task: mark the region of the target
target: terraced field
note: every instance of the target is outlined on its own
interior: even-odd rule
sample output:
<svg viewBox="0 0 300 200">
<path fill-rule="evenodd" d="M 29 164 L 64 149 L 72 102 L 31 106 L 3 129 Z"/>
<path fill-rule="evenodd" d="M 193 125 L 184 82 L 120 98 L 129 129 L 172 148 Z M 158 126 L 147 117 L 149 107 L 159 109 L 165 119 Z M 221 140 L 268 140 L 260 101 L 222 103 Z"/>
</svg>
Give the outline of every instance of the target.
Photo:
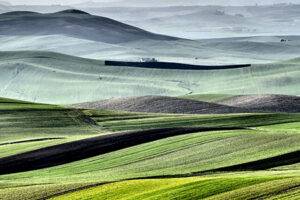
<svg viewBox="0 0 300 200">
<path fill-rule="evenodd" d="M 300 114 L 282 114 L 278 113 L 258 114 L 211 114 L 207 115 L 156 114 L 98 110 L 79 109 L 53 105 L 32 103 L 7 99 L 0 99 L 0 128 L 1 132 L 0 159 L 0 199 L 130 199 L 300 199 L 300 173 L 299 167 L 300 159 Z"/>
</svg>

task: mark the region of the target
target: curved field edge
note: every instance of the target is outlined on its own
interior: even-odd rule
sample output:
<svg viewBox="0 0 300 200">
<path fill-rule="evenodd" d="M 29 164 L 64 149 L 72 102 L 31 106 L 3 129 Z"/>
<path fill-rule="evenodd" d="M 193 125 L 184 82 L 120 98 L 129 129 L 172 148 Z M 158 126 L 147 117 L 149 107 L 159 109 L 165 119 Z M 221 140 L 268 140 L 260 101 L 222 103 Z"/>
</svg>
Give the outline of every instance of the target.
<svg viewBox="0 0 300 200">
<path fill-rule="evenodd" d="M 135 178 L 158 177 L 163 177 L 174 176 L 174 177 L 199 175 L 198 172 L 203 172 L 220 168 L 278 156 L 295 151 L 299 150 L 299 133 L 280 133 L 266 132 L 254 130 L 236 130 L 234 131 L 225 131 L 203 132 L 173 137 L 139 145 L 105 154 L 62 165 L 44 169 L 0 176 L 0 180 L 8 182 L 49 183 L 71 182 L 84 180 L 87 181 L 110 181 Z"/>
<path fill-rule="evenodd" d="M 181 115 L 136 113 L 109 111 L 83 110 L 72 109 L 59 106 L 43 104 L 37 104 L 28 102 L 25 104 L 16 100 L 2 99 L 5 103 L 0 104 L 0 113 L 1 139 L 4 145 L 0 145 L 0 157 L 5 157 L 31 151 L 45 147 L 87 138 L 97 135 L 110 133 L 112 131 L 146 129 L 155 127 L 159 128 L 185 126 L 184 127 L 192 126 L 217 127 L 215 126 L 236 128 L 242 126 L 257 126 L 275 124 L 274 126 L 278 126 L 278 124 L 286 123 L 285 130 L 289 127 L 287 121 L 296 124 L 300 119 L 300 115 L 294 114 L 243 114 L 221 115 Z M 62 138 L 58 140 L 32 141 L 30 140 L 39 140 L 43 138 L 56 138 Z"/>
<path fill-rule="evenodd" d="M 125 130 L 133 128 L 129 125 L 139 118 L 147 122 L 140 127 L 155 126 L 176 126 L 176 122 L 180 122 L 184 125 L 188 125 L 191 119 L 195 124 L 210 126 L 221 125 L 225 127 L 236 127 L 240 124 L 254 126 L 248 130 L 236 130 L 201 132 L 161 139 L 101 155 L 92 157 L 67 164 L 46 169 L 8 175 L 0 177 L 0 197 L 2 192 L 7 198 L 15 194 L 21 196 L 13 199 L 33 199 L 25 195 L 42 193 L 47 198 L 87 187 L 82 185 L 101 182 L 125 179 L 144 178 L 155 176 L 160 177 L 175 175 L 179 177 L 183 174 L 196 175 L 190 173 L 210 169 L 216 169 L 240 163 L 245 163 L 287 154 L 299 151 L 299 115 L 285 114 L 229 115 L 199 115 L 195 116 L 181 115 L 160 115 L 140 113 L 128 113 L 104 111 L 68 110 L 67 116 L 72 116 L 71 126 L 63 120 L 61 124 L 67 125 L 62 127 L 54 126 L 56 132 L 60 127 L 63 131 L 75 129 L 81 138 L 80 132 L 92 128 L 94 131 L 100 127 L 103 131 L 101 123 L 113 123 L 105 127 L 106 131 L 113 127 L 120 122 Z M 142 193 L 141 198 L 156 198 L 157 194 L 161 200 L 171 194 L 184 198 L 188 196 L 198 198 L 206 194 L 205 191 L 197 193 L 198 189 L 209 183 L 196 183 L 187 183 L 177 187 L 163 188 L 157 187 L 158 192 L 150 189 L 148 194 Z M 299 195 L 298 186 L 286 183 L 280 184 L 284 190 L 271 189 L 278 184 L 275 182 L 269 186 L 262 186 L 271 190 L 259 191 L 250 188 L 254 195 L 258 193 L 260 198 L 267 198 L 297 199 Z M 283 167 L 265 171 L 258 171 L 262 174 L 269 174 L 267 179 L 281 179 L 284 175 L 299 176 L 299 170 L 287 170 Z M 17 140 L 7 140 L 19 142 L 26 141 L 20 131 L 23 126 L 27 134 L 34 130 L 41 130 L 37 120 L 36 125 L 38 129 L 33 129 L 25 123 L 19 125 L 20 130 L 13 127 L 17 124 L 7 126 L 6 130 L 15 130 Z M 19 113 L 18 117 L 13 119 L 10 123 L 17 119 L 23 119 L 22 115 L 29 110 L 15 107 L 13 111 L 8 114 L 14 114 Z M 215 197 L 243 189 L 238 188 L 218 193 L 219 189 L 214 190 Z M 86 116 L 90 119 L 98 119 L 99 127 L 86 121 Z M 219 173 L 199 174 L 206 180 Z M 80 183 L 75 187 L 63 189 L 67 184 Z M 245 171 L 244 176 L 249 178 L 260 179 L 261 177 L 249 175 Z M 37 108 L 38 113 L 43 115 L 52 111 L 48 109 L 41 113 L 41 108 Z M 31 143 L 21 143 L 5 145 L 10 147 L 29 144 Z M 229 174 L 223 174 L 220 178 L 234 178 Z M 41 115 L 35 115 L 36 119 L 45 120 Z M 71 139 L 71 131 L 63 136 Z M 52 128 L 46 122 L 42 128 Z M 53 187 L 48 195 L 47 186 Z M 191 191 L 185 196 L 179 196 L 187 191 Z M 8 117 L 6 113 L 3 119 L 5 121 Z M 36 139 L 42 137 L 38 132 Z M 131 193 L 126 188 L 125 194 Z M 217 155 L 213 152 L 222 153 Z M 38 141 L 42 143 L 48 141 Z M 231 199 L 235 199 L 234 194 Z M 243 196 L 242 192 L 238 193 Z M 4 112 L 8 112 L 5 108 Z M 38 184 L 46 184 L 42 186 Z"/>
<path fill-rule="evenodd" d="M 255 177 L 233 178 L 228 177 L 224 178 L 207 178 L 196 177 L 192 178 L 168 179 L 155 179 L 137 180 L 125 181 L 108 184 L 74 192 L 53 198 L 50 200 L 65 200 L 69 199 L 94 200 L 115 200 L 119 199 L 134 200 L 142 200 L 146 199 L 150 200 L 157 199 L 186 199 L 190 200 L 195 199 L 203 199 L 229 193 L 242 190 L 249 187 L 256 188 L 264 184 L 269 186 L 274 184 L 276 187 L 279 183 L 282 186 L 289 187 L 300 184 L 300 180 L 296 183 L 290 184 L 291 179 L 276 178 L 268 177 Z M 254 198 L 258 196 L 257 194 L 250 194 L 247 199 Z M 266 191 L 266 194 L 271 191 L 272 188 Z M 275 190 L 279 190 L 278 186 Z"/>
<path fill-rule="evenodd" d="M 13 173 L 32 170 L 50 167 L 67 163 L 91 157 L 123 149 L 145 143 L 178 135 L 191 134 L 197 132 L 213 131 L 220 130 L 230 130 L 234 128 L 220 128 L 216 127 L 212 128 L 192 127 L 194 128 L 177 128 L 155 129 L 127 132 L 118 133 L 105 135 L 61 144 L 43 148 L 37 150 L 2 158 L 0 158 L 0 174 L 4 174 Z"/>
</svg>

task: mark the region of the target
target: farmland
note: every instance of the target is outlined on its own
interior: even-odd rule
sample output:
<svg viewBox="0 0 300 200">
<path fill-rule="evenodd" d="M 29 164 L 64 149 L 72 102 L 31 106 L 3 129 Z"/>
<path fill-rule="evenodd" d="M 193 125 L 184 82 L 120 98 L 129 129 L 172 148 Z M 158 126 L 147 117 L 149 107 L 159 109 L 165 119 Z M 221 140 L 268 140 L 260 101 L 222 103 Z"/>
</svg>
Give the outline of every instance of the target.
<svg viewBox="0 0 300 200">
<path fill-rule="evenodd" d="M 296 30 L 299 23 L 299 6 L 292 3 L 286 4 L 243 6 L 201 6 L 197 4 L 189 6 L 192 1 L 177 0 L 183 5 L 162 7 L 162 2 L 154 0 L 149 7 L 122 7 L 123 2 L 88 2 L 75 4 L 62 0 L 63 5 L 29 5 L 15 5 L 0 0 L 0 200 L 182 200 L 300 200 L 300 37 Z M 145 5 L 142 0 L 125 0 L 128 5 Z M 176 5 L 170 0 L 165 0 L 164 5 Z M 99 12 L 114 18 L 93 15 Z M 223 4 L 231 4 L 241 0 L 234 0 Z M 192 38 L 181 37 L 184 32 Z M 145 30 L 133 25 L 151 28 Z M 167 32 L 175 32 L 170 35 L 160 35 Z M 116 5 L 120 7 L 104 7 L 109 5 Z"/>
<path fill-rule="evenodd" d="M 76 57 L 51 52 L 29 51 L 22 51 L 20 52 L 0 52 L 0 71 L 1 75 L 0 84 L 3 86 L 0 91 L 0 96 L 16 99 L 20 99 L 29 101 L 56 104 L 71 104 L 116 98 L 150 95 L 171 96 L 181 96 L 191 94 L 274 94 L 299 95 L 299 59 L 297 59 L 267 64 L 256 64 L 249 67 L 235 69 L 217 70 L 189 70 L 161 69 L 141 68 L 122 66 L 106 66 L 104 60 L 95 60 Z"/>
<path fill-rule="evenodd" d="M 277 113 L 261 114 L 257 113 L 249 114 L 161 114 L 81 109 L 45 104 L 41 104 L 5 99 L 1 99 L 0 108 L 1 131 L 2 143 L 0 147 L 0 199 L 116 199 L 121 197 L 125 199 L 164 199 L 172 197 L 183 199 L 197 199 L 201 198 L 222 199 L 226 198 L 241 199 L 251 190 L 249 199 L 263 195 L 265 199 L 280 198 L 298 198 L 298 191 L 300 171 L 298 166 L 299 158 L 300 133 L 298 128 L 300 124 L 300 115 Z M 62 163 L 55 154 L 61 147 L 65 153 L 79 155 L 75 161 L 66 159 Z M 118 148 L 109 147 L 111 141 L 127 141 L 117 144 Z M 103 149 L 98 152 L 95 147 Z M 88 153 L 90 147 L 93 153 Z M 15 164 L 8 165 L 9 161 Z M 46 158 L 48 166 L 44 162 Z M 30 158 L 31 154 L 36 156 Z M 263 185 L 266 189 L 262 190 Z"/>
</svg>

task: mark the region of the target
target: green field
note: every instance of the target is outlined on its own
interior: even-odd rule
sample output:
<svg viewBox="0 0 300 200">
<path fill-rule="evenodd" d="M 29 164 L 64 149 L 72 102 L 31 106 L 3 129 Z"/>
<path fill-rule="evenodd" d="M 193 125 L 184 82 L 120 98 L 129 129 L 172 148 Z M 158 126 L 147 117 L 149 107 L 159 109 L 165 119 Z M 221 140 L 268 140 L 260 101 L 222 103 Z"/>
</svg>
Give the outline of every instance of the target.
<svg viewBox="0 0 300 200">
<path fill-rule="evenodd" d="M 299 190 L 292 188 L 298 186 L 300 182 L 299 178 L 287 178 L 276 180 L 264 177 L 246 178 L 242 178 L 192 178 L 172 179 L 154 180 L 132 181 L 128 181 L 109 184 L 64 195 L 51 199 L 56 200 L 79 199 L 142 199 L 188 199 L 186 200 L 195 199 L 216 199 L 214 200 L 233 199 L 248 200 L 257 198 L 258 199 L 299 199 Z M 282 193 L 277 193 L 280 189 Z"/>
<path fill-rule="evenodd" d="M 0 157 L 4 157 L 10 155 L 36 149 L 43 147 L 66 142 L 69 141 L 76 140 L 104 133 L 101 127 L 98 126 L 81 111 L 60 106 L 43 104 L 35 104 L 27 102 L 11 100 L 2 98 L 0 101 L 0 127 L 1 131 L 0 138 Z"/>
<path fill-rule="evenodd" d="M 201 101 L 208 102 L 216 102 L 232 97 L 236 96 L 237 95 L 223 94 L 197 94 L 199 95 L 195 94 L 197 95 L 190 95 L 180 96 L 180 98 L 183 98 L 188 99 Z"/>
<path fill-rule="evenodd" d="M 0 0 L 0 12 L 13 11 L 0 15 L 0 200 L 220 200 L 300 200 L 300 36 L 274 36 L 293 24 L 294 28 L 300 22 L 296 4 L 277 4 L 266 6 L 270 11 L 262 15 L 262 6 L 201 6 L 137 7 L 118 7 L 99 7 L 97 2 L 76 4 L 76 8 L 84 6 L 86 11 L 105 15 L 115 9 L 116 17 L 125 15 L 121 22 L 73 9 L 52 13 L 47 12 L 68 7 L 63 5 L 39 6 L 22 5 L 14 6 Z M 167 25 L 163 21 L 170 22 L 166 27 L 171 30 L 174 24 L 189 36 L 189 31 L 177 25 L 186 22 L 186 28 L 193 28 L 192 35 L 207 38 L 222 32 L 223 36 L 245 36 L 231 38 L 193 39 L 177 38 L 159 34 L 159 28 L 152 33 L 137 27 L 157 24 Z M 21 8 L 42 10 L 46 13 L 14 11 Z M 269 19 L 267 24 L 253 22 L 259 17 Z M 258 36 L 272 33 L 273 36 Z M 278 22 L 282 27 L 278 33 Z M 283 11 L 291 11 L 287 16 Z M 134 27 L 125 23 L 139 25 Z"/>
<path fill-rule="evenodd" d="M 189 94 L 278 94 L 299 95 L 299 59 L 297 59 L 269 64 L 257 64 L 250 67 L 226 70 L 180 70 L 158 69 L 148 69 L 131 67 L 105 66 L 104 61 L 79 58 L 50 52 L 28 51 L 21 52 L 0 52 L 0 69 L 2 90 L 0 90 L 0 96 L 31 101 L 58 104 L 68 104 L 122 97 L 150 95 L 175 96 L 181 96 Z M 202 99 L 206 97 L 198 97 Z"/>
<path fill-rule="evenodd" d="M 198 131 L 178 135 L 140 144 L 133 144 L 128 147 L 97 155 L 56 166 L 43 168 L 36 170 L 0 175 L 0 199 L 140 199 L 268 199 L 300 199 L 300 169 L 299 165 L 300 137 L 300 114 L 233 114 L 199 115 L 152 114 L 94 110 L 83 110 L 53 105 L 32 103 L 7 99 L 0 99 L 0 128 L 1 132 L 0 155 L 0 166 L 5 159 L 20 156 L 25 153 L 75 141 L 83 141 L 88 138 L 112 136 L 121 131 L 136 131 L 148 129 L 186 127 L 204 127 L 219 128 L 226 127 L 227 130 Z M 30 165 L 31 161 L 27 160 L 25 164 Z"/>
</svg>

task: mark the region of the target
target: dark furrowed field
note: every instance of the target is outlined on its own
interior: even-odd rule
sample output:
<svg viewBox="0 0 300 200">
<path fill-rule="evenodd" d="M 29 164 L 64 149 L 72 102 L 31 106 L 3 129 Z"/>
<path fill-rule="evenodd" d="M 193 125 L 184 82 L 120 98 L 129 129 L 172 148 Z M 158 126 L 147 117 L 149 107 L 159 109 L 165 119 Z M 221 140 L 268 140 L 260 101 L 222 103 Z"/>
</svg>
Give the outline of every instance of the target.
<svg viewBox="0 0 300 200">
<path fill-rule="evenodd" d="M 156 113 L 190 114 L 221 114 L 244 113 L 300 113 L 300 97 L 296 96 L 280 95 L 220 95 L 213 95 L 206 94 L 208 95 L 188 95 L 179 97 L 153 96 L 129 97 L 112 99 L 75 104 L 71 107 L 87 109 L 95 109 L 123 111 L 137 112 Z"/>
<path fill-rule="evenodd" d="M 204 102 L 186 99 L 177 98 L 173 97 L 155 96 L 144 96 L 140 97 L 130 97 L 117 99 L 113 99 L 91 102 L 71 105 L 76 108 L 91 109 L 95 109 L 123 111 L 135 112 L 156 113 L 162 113 L 185 114 L 215 114 L 238 113 L 247 113 L 252 111 L 246 109 L 233 107 L 233 106 L 222 105 L 214 103 Z"/>
</svg>

